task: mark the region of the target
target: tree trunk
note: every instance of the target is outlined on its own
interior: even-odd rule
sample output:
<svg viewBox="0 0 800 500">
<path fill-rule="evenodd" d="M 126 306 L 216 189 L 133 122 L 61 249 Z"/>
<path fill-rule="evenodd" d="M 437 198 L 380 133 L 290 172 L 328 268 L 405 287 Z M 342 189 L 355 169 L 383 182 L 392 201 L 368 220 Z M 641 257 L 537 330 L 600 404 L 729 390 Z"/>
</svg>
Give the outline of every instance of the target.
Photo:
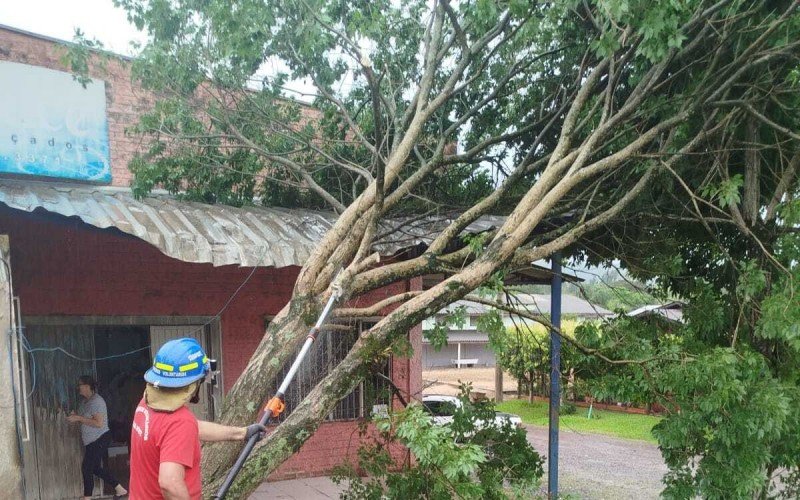
<svg viewBox="0 0 800 500">
<path fill-rule="evenodd" d="M 310 317 L 306 314 L 294 312 L 303 309 L 297 305 L 297 301 L 293 301 L 282 309 L 268 327 L 268 329 L 245 370 L 225 397 L 220 423 L 241 426 L 257 421 L 265 401 L 273 395 L 267 393 L 268 388 L 275 379 L 279 371 L 304 339 L 302 332 L 308 330 Z M 215 477 L 225 474 L 243 446 L 239 443 L 222 443 L 204 444 L 202 469 L 205 477 Z M 309 306 L 309 311 L 315 310 Z"/>
<path fill-rule="evenodd" d="M 742 206 L 743 217 L 752 227 L 759 218 L 760 202 L 760 167 L 761 159 L 760 152 L 757 147 L 758 137 L 759 121 L 755 119 L 751 119 L 747 125 L 747 149 L 745 153 L 745 171 L 743 187 Z"/>
<path fill-rule="evenodd" d="M 322 380 L 281 424 L 271 429 L 267 437 L 257 445 L 239 473 L 230 490 L 227 498 L 245 498 L 264 481 L 268 474 L 299 450 L 302 445 L 317 429 L 324 418 L 343 397 L 353 390 L 363 377 L 356 374 L 362 366 L 363 355 L 367 354 L 370 346 L 364 345 L 353 351 Z M 204 494 L 206 498 L 212 498 L 225 478 L 223 474 L 204 486 Z"/>
<path fill-rule="evenodd" d="M 495 402 L 498 403 L 503 402 L 503 372 L 502 368 L 496 360 L 495 371 Z"/>
<path fill-rule="evenodd" d="M 535 383 L 534 383 L 536 375 L 535 372 L 530 372 L 528 378 L 528 399 L 530 403 L 533 403 L 534 399 L 535 387 Z"/>
<path fill-rule="evenodd" d="M 584 164 L 594 149 L 596 139 L 607 132 L 595 133 L 573 152 L 569 152 L 572 130 L 585 99 L 576 99 L 567 116 L 560 140 L 546 167 L 497 231 L 492 240 L 474 260 L 443 281 L 404 303 L 361 336 L 346 358 L 373 359 L 389 349 L 394 338 L 456 300 L 460 299 L 487 281 L 500 268 L 509 262 L 529 264 L 573 244 L 581 235 L 602 225 L 615 216 L 642 191 L 653 176 L 654 169 L 650 169 L 614 205 L 548 243 L 521 250 L 533 231 L 554 206 L 576 187 L 590 178 L 618 166 L 667 130 L 682 121 L 689 114 L 679 114 L 641 134 L 630 144 L 616 153 L 588 166 Z M 341 265 L 349 265 L 346 271 L 354 274 L 364 262 L 349 262 L 364 244 L 361 239 L 376 193 L 374 184 L 345 211 L 300 272 L 292 300 L 279 314 L 242 375 L 230 392 L 224 406 L 222 423 L 242 425 L 254 421 L 268 395 L 265 388 L 301 341 L 319 311 L 319 304 L 311 295 L 329 294 L 331 281 Z M 338 400 L 320 394 L 318 385 L 289 419 L 258 447 L 236 490 L 244 494 L 250 491 L 305 441 Z M 388 283 L 427 273 L 441 255 L 427 253 L 416 266 L 402 265 L 395 269 L 391 264 L 378 272 L 364 271 L 361 278 L 369 274 L 373 280 L 390 280 L 357 285 L 361 294 Z M 217 484 L 235 458 L 239 445 L 215 445 L 207 448 L 203 465 L 206 484 Z M 396 175 L 420 132 L 421 122 L 415 117 L 398 151 L 392 153 L 386 170 Z M 333 371 L 347 378 L 332 394 L 340 394 L 339 390 L 352 385 L 358 362 L 347 364 Z M 579 95 L 586 97 L 600 77 L 596 67 Z M 287 427 L 297 433 L 287 439 Z"/>
</svg>

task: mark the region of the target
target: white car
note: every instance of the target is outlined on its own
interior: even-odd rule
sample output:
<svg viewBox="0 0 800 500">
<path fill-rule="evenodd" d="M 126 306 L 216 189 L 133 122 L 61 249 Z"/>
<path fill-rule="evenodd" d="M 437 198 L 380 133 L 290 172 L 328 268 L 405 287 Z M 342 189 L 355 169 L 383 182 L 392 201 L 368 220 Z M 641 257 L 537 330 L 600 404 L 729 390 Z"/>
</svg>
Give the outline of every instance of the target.
<svg viewBox="0 0 800 500">
<path fill-rule="evenodd" d="M 436 425 L 449 425 L 453 420 L 453 416 L 456 409 L 462 407 L 462 402 L 458 397 L 446 395 L 424 395 L 422 399 L 423 406 L 426 411 L 432 415 L 433 421 Z M 507 422 L 513 426 L 522 427 L 522 422 L 520 417 L 513 414 L 501 412 L 495 412 L 495 418 L 491 425 L 498 427 L 502 426 Z M 480 429 L 485 428 L 486 424 L 480 420 L 476 420 L 476 427 Z"/>
</svg>

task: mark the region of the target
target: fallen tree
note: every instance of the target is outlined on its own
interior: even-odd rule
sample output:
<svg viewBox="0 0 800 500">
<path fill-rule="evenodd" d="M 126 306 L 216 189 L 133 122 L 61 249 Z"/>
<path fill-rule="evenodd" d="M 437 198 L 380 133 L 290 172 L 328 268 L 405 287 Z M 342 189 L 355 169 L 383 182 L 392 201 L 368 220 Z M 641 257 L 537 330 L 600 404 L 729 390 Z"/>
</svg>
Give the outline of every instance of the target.
<svg viewBox="0 0 800 500">
<path fill-rule="evenodd" d="M 773 82 L 790 79 L 800 41 L 789 34 L 797 24 L 797 2 L 692 1 L 683 3 L 634 1 L 494 2 L 377 2 L 349 4 L 329 1 L 207 2 L 116 0 L 151 37 L 135 67 L 137 76 L 162 97 L 153 111 L 143 118 L 137 130 L 150 139 L 149 150 L 132 162 L 137 193 L 160 185 L 198 200 L 239 204 L 255 202 L 332 209 L 339 217 L 300 271 L 290 303 L 275 317 L 241 377 L 230 390 L 223 409 L 223 422 L 253 421 L 267 395 L 267 387 L 303 339 L 338 273 L 347 298 L 356 298 L 390 283 L 438 273 L 446 278 L 429 289 L 397 297 L 397 307 L 360 336 L 346 357 L 256 449 L 236 482 L 232 492 L 244 497 L 304 443 L 335 404 L 359 382 L 366 366 L 390 352 L 393 342 L 425 318 L 500 276 L 562 251 L 580 253 L 585 240 L 619 223 L 653 186 L 684 179 L 703 184 L 694 162 L 719 145 L 718 137 L 759 110 L 729 104 L 747 94 L 749 100 L 768 99 Z M 377 266 L 374 251 L 388 222 L 438 216 L 449 221 L 421 252 Z M 206 492 L 211 494 L 239 451 L 229 445 L 204 449 Z M 283 99 L 288 78 L 309 82 L 315 96 L 313 109 Z M 470 224 L 489 214 L 505 215 L 502 224 L 464 245 L 462 234 Z M 264 64 L 283 64 L 284 73 L 264 75 Z M 349 308 L 348 317 L 370 316 L 368 309 Z"/>
</svg>

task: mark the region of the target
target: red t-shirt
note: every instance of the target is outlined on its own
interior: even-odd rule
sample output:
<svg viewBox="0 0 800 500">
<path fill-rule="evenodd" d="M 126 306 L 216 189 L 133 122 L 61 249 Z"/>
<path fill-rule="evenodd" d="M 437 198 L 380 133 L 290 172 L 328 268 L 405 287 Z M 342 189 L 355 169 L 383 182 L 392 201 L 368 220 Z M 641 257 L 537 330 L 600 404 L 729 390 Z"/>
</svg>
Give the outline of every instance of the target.
<svg viewBox="0 0 800 500">
<path fill-rule="evenodd" d="M 173 462 L 185 466 L 185 482 L 192 499 L 201 499 L 200 448 L 198 423 L 193 413 L 185 406 L 172 413 L 156 411 L 148 407 L 142 398 L 137 408 L 133 420 L 131 436 L 129 500 L 163 500 L 158 478 L 160 462 Z"/>
</svg>

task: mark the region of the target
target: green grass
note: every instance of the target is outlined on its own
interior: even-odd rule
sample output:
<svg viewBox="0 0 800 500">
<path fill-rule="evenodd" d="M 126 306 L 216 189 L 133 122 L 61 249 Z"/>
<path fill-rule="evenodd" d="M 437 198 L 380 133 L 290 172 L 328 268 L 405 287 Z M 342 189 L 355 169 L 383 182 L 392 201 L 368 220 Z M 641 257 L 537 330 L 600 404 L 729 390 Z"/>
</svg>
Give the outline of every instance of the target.
<svg viewBox="0 0 800 500">
<path fill-rule="evenodd" d="M 593 409 L 591 419 L 587 418 L 588 408 L 577 407 L 577 413 L 570 415 L 561 415 L 559 421 L 561 430 L 602 434 L 629 439 L 641 440 L 655 443 L 656 441 L 651 432 L 653 426 L 659 422 L 662 418 L 646 415 L 634 414 Z M 548 426 L 548 403 L 544 401 L 538 401 L 531 403 L 521 400 L 510 400 L 497 405 L 497 410 L 519 415 L 524 423 L 542 426 Z"/>
</svg>

